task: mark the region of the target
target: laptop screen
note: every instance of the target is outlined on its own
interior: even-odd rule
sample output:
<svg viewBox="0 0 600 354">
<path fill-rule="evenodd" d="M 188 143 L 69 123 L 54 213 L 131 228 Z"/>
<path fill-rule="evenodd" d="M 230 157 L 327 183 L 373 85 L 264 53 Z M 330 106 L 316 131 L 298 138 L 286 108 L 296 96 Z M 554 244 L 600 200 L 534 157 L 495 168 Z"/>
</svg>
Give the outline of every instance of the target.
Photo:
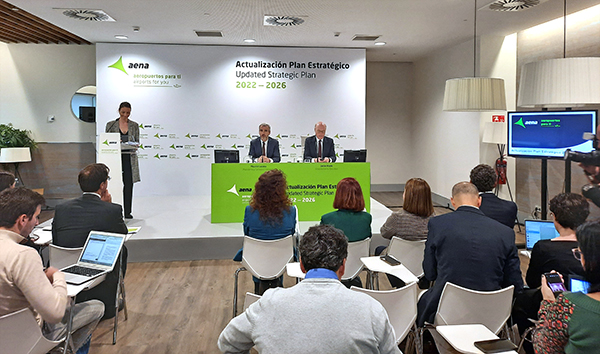
<svg viewBox="0 0 600 354">
<path fill-rule="evenodd" d="M 583 277 L 578 276 L 574 275 L 569 275 L 569 290 L 572 292 L 581 292 L 585 294 L 587 294 L 590 284 L 590 283 L 584 280 Z"/>
<path fill-rule="evenodd" d="M 101 234 L 91 233 L 79 261 L 87 263 L 112 267 L 118 255 L 125 235 L 119 236 L 113 236 L 105 234 Z"/>
<path fill-rule="evenodd" d="M 529 220 L 528 218 L 525 222 L 526 246 L 527 249 L 530 250 L 534 247 L 535 243 L 540 240 L 545 240 L 552 239 L 559 236 L 559 234 L 554 225 L 553 221 L 549 220 Z"/>
</svg>

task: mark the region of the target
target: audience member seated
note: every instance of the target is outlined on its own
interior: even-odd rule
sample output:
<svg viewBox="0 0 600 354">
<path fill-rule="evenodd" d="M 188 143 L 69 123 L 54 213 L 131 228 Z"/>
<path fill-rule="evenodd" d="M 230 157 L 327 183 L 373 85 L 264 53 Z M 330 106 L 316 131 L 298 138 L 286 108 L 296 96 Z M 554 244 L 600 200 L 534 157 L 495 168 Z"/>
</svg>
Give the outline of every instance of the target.
<svg viewBox="0 0 600 354">
<path fill-rule="evenodd" d="M 66 334 L 69 315 L 67 309 L 67 287 L 63 273 L 51 267 L 44 270 L 41 259 L 34 249 L 21 245 L 37 224 L 44 198 L 37 193 L 25 188 L 6 189 L 0 195 L 0 316 L 15 312 L 24 308 L 29 308 L 33 311 L 42 327 L 43 334 L 50 340 L 62 339 Z M 92 333 L 103 314 L 104 306 L 100 301 L 93 300 L 77 304 L 69 311 L 73 311 L 73 344 L 79 353 L 88 353 Z"/>
<path fill-rule="evenodd" d="M 527 285 L 531 288 L 538 288 L 541 284 L 541 275 L 554 270 L 564 275 L 573 274 L 583 275 L 583 269 L 580 262 L 573 258 L 571 250 L 577 247 L 577 241 L 575 233 L 576 228 L 584 223 L 589 214 L 589 205 L 587 200 L 581 195 L 570 193 L 561 193 L 550 200 L 550 208 L 553 218 L 555 227 L 560 236 L 550 240 L 541 240 L 537 242 L 533 248 L 529 265 L 526 276 Z"/>
<path fill-rule="evenodd" d="M 395 343 L 395 335 L 385 310 L 381 304 L 368 295 L 347 289 L 338 281 L 344 275 L 348 241 L 341 231 L 327 225 L 313 226 L 306 232 L 300 241 L 299 248 L 301 269 L 306 273 L 306 278 L 298 284 L 288 289 L 279 288 L 266 291 L 263 296 L 243 313 L 231 320 L 219 337 L 218 346 L 223 353 L 247 353 L 254 345 L 259 353 L 360 353 L 364 354 L 373 353 L 401 353 Z"/>
<path fill-rule="evenodd" d="M 502 223 L 512 229 L 514 227 L 517 215 L 517 206 L 514 202 L 501 199 L 495 195 L 492 191 L 495 187 L 497 182 L 497 175 L 493 168 L 485 164 L 480 164 L 472 169 L 470 173 L 470 181 L 478 188 L 481 198 L 481 203 L 480 210 L 487 216 Z"/>
<path fill-rule="evenodd" d="M 600 336 L 598 335 L 600 326 L 600 221 L 594 221 L 583 224 L 579 227 L 576 235 L 579 247 L 573 250 L 573 255 L 579 259 L 584 270 L 584 277 L 590 284 L 587 294 L 579 293 L 562 293 L 556 299 L 544 278 L 542 282 L 542 288 L 543 299 L 539 311 L 539 317 L 540 321 L 534 334 L 534 345 L 536 353 L 598 353 L 600 346 Z"/>
<path fill-rule="evenodd" d="M 573 257 L 572 249 L 577 247 L 577 241 L 575 233 L 576 228 L 584 223 L 589 214 L 589 204 L 583 196 L 571 193 L 561 193 L 550 200 L 550 210 L 554 221 L 554 225 L 560 236 L 550 240 L 541 240 L 536 243 L 532 251 L 528 269 L 526 275 L 526 283 L 530 287 L 516 297 L 512 312 L 513 320 L 518 326 L 519 331 L 522 335 L 527 328 L 535 325 L 528 319 L 537 319 L 537 314 L 542 298 L 542 294 L 539 288 L 542 283 L 542 275 L 554 270 L 564 275 L 573 274 L 583 275 L 584 271 L 579 261 Z M 529 342 L 525 342 L 524 347 L 526 353 L 533 353 L 533 348 Z"/>
<path fill-rule="evenodd" d="M 481 198 L 476 187 L 468 182 L 460 182 L 453 186 L 451 202 L 456 211 L 431 218 L 428 227 L 429 231 L 426 243 L 423 265 L 424 275 L 427 280 L 435 282 L 434 286 L 423 294 L 418 302 L 418 310 L 417 325 L 422 327 L 425 322 L 433 323 L 442 291 L 447 281 L 460 286 L 479 291 L 491 291 L 514 285 L 516 294 L 522 291 L 523 284 L 515 240 L 514 230 L 484 215 L 479 209 Z"/>
<path fill-rule="evenodd" d="M 394 236 L 401 238 L 408 241 L 418 241 L 427 239 L 427 225 L 434 211 L 430 187 L 426 181 L 420 178 L 411 178 L 406 183 L 404 188 L 402 209 L 391 214 L 383 225 L 380 230 L 382 238 L 390 239 Z"/>
<path fill-rule="evenodd" d="M 245 212 L 243 226 L 245 235 L 255 238 L 265 240 L 273 240 L 282 238 L 294 234 L 296 229 L 297 212 L 287 194 L 287 184 L 285 176 L 281 170 L 274 169 L 263 173 L 256 182 L 250 204 L 246 207 Z M 260 281 L 256 278 L 253 278 L 255 285 L 255 293 L 262 294 L 267 288 L 278 286 L 282 286 L 282 278 L 275 281 Z M 238 262 L 242 260 L 242 250 L 241 248 L 233 259 Z"/>
<path fill-rule="evenodd" d="M 5 171 L 1 171 L 0 174 L 0 191 L 2 191 L 9 188 L 14 188 L 16 183 L 16 181 L 15 177 L 12 173 Z"/>
<path fill-rule="evenodd" d="M 120 205 L 112 203 L 112 198 L 107 188 L 109 176 L 109 168 L 101 163 L 95 163 L 87 166 L 81 170 L 78 176 L 79 185 L 83 193 L 81 197 L 56 205 L 54 218 L 52 224 L 52 232 L 53 244 L 61 247 L 72 248 L 83 247 L 91 230 L 124 234 L 128 231 L 123 219 L 123 211 Z M 77 302 L 82 302 L 91 299 L 97 299 L 103 302 L 105 306 L 104 319 L 115 317 L 115 303 L 117 286 L 119 279 L 119 266 L 125 275 L 127 263 L 127 248 L 123 245 L 122 256 L 122 264 L 118 261 L 113 271 L 109 273 L 104 281 L 90 290 L 80 293 L 77 297 Z"/>
<path fill-rule="evenodd" d="M 333 207 L 337 210 L 321 216 L 321 224 L 331 225 L 344 232 L 349 242 L 361 241 L 367 238 L 371 237 L 371 227 L 372 215 L 364 211 L 365 203 L 361 187 L 356 179 L 349 177 L 341 180 L 337 185 Z"/>
</svg>

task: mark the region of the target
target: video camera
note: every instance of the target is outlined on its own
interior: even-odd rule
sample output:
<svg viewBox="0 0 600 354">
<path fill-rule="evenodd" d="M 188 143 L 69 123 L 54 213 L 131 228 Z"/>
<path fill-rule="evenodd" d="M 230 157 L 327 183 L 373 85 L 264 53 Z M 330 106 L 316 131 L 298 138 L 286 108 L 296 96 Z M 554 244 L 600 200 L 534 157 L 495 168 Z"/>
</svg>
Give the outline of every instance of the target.
<svg viewBox="0 0 600 354">
<path fill-rule="evenodd" d="M 593 140 L 593 145 L 594 151 L 588 153 L 584 153 L 572 151 L 568 148 L 565 152 L 564 158 L 565 160 L 569 159 L 572 161 L 581 163 L 585 165 L 589 165 L 600 166 L 600 150 L 598 150 L 598 141 L 595 134 L 591 133 L 583 133 L 583 139 L 588 140 Z"/>
</svg>

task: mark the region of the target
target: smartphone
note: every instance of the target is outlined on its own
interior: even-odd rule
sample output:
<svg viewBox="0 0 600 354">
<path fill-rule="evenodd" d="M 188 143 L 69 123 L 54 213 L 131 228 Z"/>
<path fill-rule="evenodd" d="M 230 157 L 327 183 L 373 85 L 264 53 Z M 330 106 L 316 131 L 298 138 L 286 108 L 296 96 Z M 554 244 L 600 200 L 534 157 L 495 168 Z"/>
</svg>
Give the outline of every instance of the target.
<svg viewBox="0 0 600 354">
<path fill-rule="evenodd" d="M 396 266 L 401 264 L 401 262 L 394 257 L 390 255 L 382 255 L 384 256 L 380 256 L 380 259 L 392 266 Z"/>
<path fill-rule="evenodd" d="M 557 273 L 544 273 L 544 277 L 546 278 L 549 288 L 553 291 L 555 297 L 557 297 L 562 292 L 567 290 L 559 274 Z"/>
<path fill-rule="evenodd" d="M 517 346 L 513 344 L 510 340 L 506 339 L 495 339 L 491 340 L 487 340 L 474 342 L 474 346 L 478 349 L 485 353 L 496 353 L 516 350 Z"/>
</svg>

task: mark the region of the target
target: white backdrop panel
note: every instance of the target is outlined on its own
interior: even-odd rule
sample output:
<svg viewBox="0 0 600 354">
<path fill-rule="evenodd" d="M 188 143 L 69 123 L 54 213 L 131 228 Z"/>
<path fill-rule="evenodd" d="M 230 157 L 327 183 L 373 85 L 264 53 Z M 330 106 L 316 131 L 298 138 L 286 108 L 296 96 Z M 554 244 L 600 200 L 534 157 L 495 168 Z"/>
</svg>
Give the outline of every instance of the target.
<svg viewBox="0 0 600 354">
<path fill-rule="evenodd" d="M 327 135 L 334 138 L 340 162 L 344 150 L 365 148 L 365 51 L 360 49 L 229 47 L 213 46 L 96 44 L 97 66 L 97 133 L 103 132 L 107 122 L 118 117 L 117 109 L 120 102 L 129 101 L 132 105 L 131 119 L 140 124 L 141 144 L 139 155 L 142 182 L 135 185 L 136 196 L 157 195 L 210 195 L 210 165 L 214 160 L 213 149 L 239 149 L 241 161 L 248 152 L 250 139 L 257 136 L 259 123 L 266 122 L 272 126 L 271 136 L 279 140 L 283 162 L 294 162 L 302 155 L 301 136 L 313 135 L 313 126 L 318 121 L 324 121 L 328 126 Z M 269 77 L 283 74 L 298 76 L 294 77 Z M 275 63 L 277 68 L 263 67 Z"/>
</svg>

